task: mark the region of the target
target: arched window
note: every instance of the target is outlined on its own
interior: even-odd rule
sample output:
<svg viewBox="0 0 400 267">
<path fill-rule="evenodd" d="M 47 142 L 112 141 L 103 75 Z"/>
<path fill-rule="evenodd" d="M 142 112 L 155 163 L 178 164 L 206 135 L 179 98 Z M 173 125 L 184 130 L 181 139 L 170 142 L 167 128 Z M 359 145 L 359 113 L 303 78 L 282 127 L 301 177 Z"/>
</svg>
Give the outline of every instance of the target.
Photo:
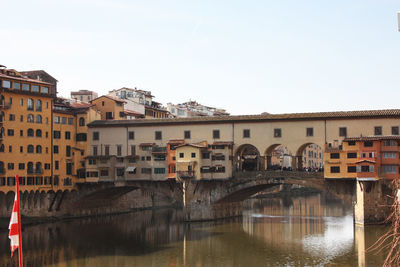
<svg viewBox="0 0 400 267">
<path fill-rule="evenodd" d="M 27 136 L 29 137 L 33 137 L 34 135 L 34 130 L 32 129 L 28 129 L 27 132 Z"/>
<path fill-rule="evenodd" d="M 33 171 L 33 162 L 28 162 L 27 165 L 27 171 L 29 174 L 33 173 L 34 169 Z"/>
<path fill-rule="evenodd" d="M 82 116 L 79 120 L 79 126 L 85 126 L 85 120 Z"/>
<path fill-rule="evenodd" d="M 32 145 L 28 145 L 27 150 L 28 153 L 34 153 L 34 146 Z"/>
<path fill-rule="evenodd" d="M 36 99 L 36 111 L 42 111 L 42 101 L 38 99 L 37 101 Z"/>
<path fill-rule="evenodd" d="M 33 99 L 29 98 L 27 102 L 27 110 L 32 110 L 33 112 L 34 108 L 34 103 Z"/>
<path fill-rule="evenodd" d="M 33 123 L 34 122 L 34 118 L 33 114 L 28 114 L 27 118 L 27 122 Z"/>
<path fill-rule="evenodd" d="M 36 168 L 36 173 L 41 173 L 41 171 L 42 167 L 40 166 L 42 166 L 41 163 L 42 162 L 36 162 L 36 166 L 35 170 Z"/>
<path fill-rule="evenodd" d="M 42 152 L 42 147 L 39 145 L 37 145 L 36 148 L 36 152 L 37 154 L 41 154 Z"/>
<path fill-rule="evenodd" d="M 37 115 L 36 118 L 36 123 L 42 123 L 42 116 L 41 115 Z"/>
<path fill-rule="evenodd" d="M 36 132 L 36 137 L 42 137 L 42 131 L 39 129 L 37 129 Z"/>
</svg>

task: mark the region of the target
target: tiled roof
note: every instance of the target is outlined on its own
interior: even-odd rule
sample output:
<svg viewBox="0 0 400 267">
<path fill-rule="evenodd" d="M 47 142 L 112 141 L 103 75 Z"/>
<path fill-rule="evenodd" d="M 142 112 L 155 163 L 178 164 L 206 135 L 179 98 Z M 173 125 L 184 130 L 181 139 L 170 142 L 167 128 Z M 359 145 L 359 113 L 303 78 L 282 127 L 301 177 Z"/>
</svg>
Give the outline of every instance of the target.
<svg viewBox="0 0 400 267">
<path fill-rule="evenodd" d="M 91 99 L 91 103 L 96 100 L 100 99 L 100 98 L 104 97 L 108 98 L 117 102 L 124 103 L 126 103 L 126 101 L 116 98 L 113 97 L 108 95 L 103 95 L 101 96 L 96 98 L 92 100 Z"/>
<path fill-rule="evenodd" d="M 71 106 L 74 108 L 88 108 L 95 105 L 92 104 L 83 102 L 74 102 L 70 104 L 72 105 Z"/>
<path fill-rule="evenodd" d="M 386 118 L 394 117 L 395 118 L 400 118 L 400 109 L 390 109 L 386 110 L 376 110 L 354 111 L 342 111 L 326 112 L 304 113 L 273 114 L 251 115 L 226 116 L 218 117 L 208 117 L 176 118 L 163 118 L 128 120 L 95 121 L 87 125 L 90 127 L 107 127 L 134 126 L 157 125 L 163 124 L 167 125 L 178 124 L 192 124 L 215 123 L 249 122 L 266 121 L 281 121 L 304 120 L 330 120 L 339 119 Z"/>
<path fill-rule="evenodd" d="M 4 78 L 16 80 L 21 81 L 37 83 L 47 85 L 52 85 L 49 83 L 38 80 L 27 78 L 18 77 L 14 76 L 11 76 L 0 73 L 0 78 Z"/>
</svg>

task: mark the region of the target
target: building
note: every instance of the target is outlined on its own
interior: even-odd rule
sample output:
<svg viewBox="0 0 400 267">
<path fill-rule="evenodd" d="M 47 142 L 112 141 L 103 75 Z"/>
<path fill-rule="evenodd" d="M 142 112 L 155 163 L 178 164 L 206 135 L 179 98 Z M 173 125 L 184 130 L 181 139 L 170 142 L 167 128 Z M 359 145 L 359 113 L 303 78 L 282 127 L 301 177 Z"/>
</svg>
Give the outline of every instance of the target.
<svg viewBox="0 0 400 267">
<path fill-rule="evenodd" d="M 161 119 L 143 120 L 122 120 L 96 121 L 88 125 L 91 138 L 91 156 L 115 156 L 120 162 L 121 174 L 123 168 L 136 167 L 136 172 L 128 179 L 156 179 L 179 178 L 178 171 L 192 171 L 182 167 L 183 161 L 188 161 L 188 151 L 184 151 L 184 157 L 181 161 L 178 150 L 190 150 L 196 155 L 192 162 L 192 170 L 195 165 L 200 167 L 221 167 L 221 173 L 206 176 L 205 172 L 195 173 L 196 178 L 228 178 L 234 176 L 234 172 L 265 170 L 270 164 L 273 150 L 280 145 L 284 146 L 289 152 L 285 157 L 292 157 L 284 160 L 291 161 L 291 170 L 305 170 L 303 165 L 308 159 L 309 151 L 313 151 L 313 158 L 320 158 L 316 151 L 322 151 L 317 147 L 333 146 L 346 139 L 347 134 L 356 135 L 371 135 L 378 136 L 393 133 L 398 134 L 400 110 L 375 110 L 371 111 L 333 112 L 286 114 L 273 114 L 238 116 Z M 208 149 L 210 153 L 211 162 L 205 158 L 198 156 Z M 124 158 L 137 156 L 137 162 L 128 164 Z M 113 163 L 105 160 L 101 163 L 104 168 L 110 168 Z M 94 163 L 92 168 L 96 171 L 97 167 Z M 225 148 L 217 148 L 223 144 Z M 315 147 L 309 146 L 315 143 Z"/>
<path fill-rule="evenodd" d="M 77 102 L 83 102 L 90 103 L 90 101 L 97 98 L 98 97 L 98 93 L 88 90 L 78 90 L 80 91 L 75 91 L 71 92 L 71 98 L 75 100 Z"/>
<path fill-rule="evenodd" d="M 142 115 L 146 118 L 165 118 L 169 117 L 169 113 L 162 106 L 160 103 L 153 101 L 154 96 L 152 95 L 150 91 L 140 90 L 136 88 L 132 88 L 122 87 L 124 88 L 117 89 L 110 91 L 108 95 L 113 98 L 123 100 L 125 103 L 125 109 L 130 112 L 138 115 L 133 116 L 136 118 Z"/>
<path fill-rule="evenodd" d="M 208 116 L 228 116 L 229 114 L 224 109 L 220 109 L 212 107 L 205 106 L 200 104 L 195 101 L 190 101 L 180 104 L 176 104 L 168 103 L 167 106 L 167 110 L 175 117 L 187 117 Z"/>
<path fill-rule="evenodd" d="M 305 149 L 303 153 L 303 164 L 304 168 L 311 169 L 322 169 L 324 166 L 324 157 L 323 159 L 324 154 L 322 148 L 319 146 L 315 144 L 309 144 Z"/>
<path fill-rule="evenodd" d="M 125 112 L 124 105 L 126 101 L 119 99 L 113 97 L 108 95 L 104 95 L 90 101 L 90 102 L 94 107 L 96 110 L 100 112 L 101 116 L 101 120 L 120 120 L 125 119 Z"/>
<path fill-rule="evenodd" d="M 392 136 L 372 136 L 349 138 L 345 138 L 341 145 L 327 145 L 324 155 L 326 167 L 324 171 L 325 178 L 342 179 L 355 179 L 363 181 L 373 181 L 381 179 L 395 179 L 399 178 L 400 168 L 400 161 L 399 157 L 400 145 L 400 136 Z"/>
</svg>

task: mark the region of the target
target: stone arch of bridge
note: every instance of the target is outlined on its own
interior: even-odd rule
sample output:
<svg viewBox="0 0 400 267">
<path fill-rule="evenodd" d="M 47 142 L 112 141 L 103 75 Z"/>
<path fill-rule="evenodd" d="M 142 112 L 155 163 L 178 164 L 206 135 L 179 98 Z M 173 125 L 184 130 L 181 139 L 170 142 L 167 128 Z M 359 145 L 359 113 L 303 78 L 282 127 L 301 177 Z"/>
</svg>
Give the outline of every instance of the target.
<svg viewBox="0 0 400 267">
<path fill-rule="evenodd" d="M 248 144 L 241 144 L 236 150 L 234 156 L 235 154 L 234 160 L 235 158 L 235 167 L 236 171 L 257 171 L 263 169 L 262 164 L 261 155 L 259 151 L 254 145 Z"/>
<path fill-rule="evenodd" d="M 303 170 L 304 168 L 311 169 L 322 169 L 324 165 L 324 159 L 323 154 L 324 156 L 324 151 L 323 144 L 319 144 L 311 142 L 307 142 L 299 146 L 299 147 L 296 152 L 296 156 L 294 160 L 294 165 L 297 170 Z"/>
</svg>

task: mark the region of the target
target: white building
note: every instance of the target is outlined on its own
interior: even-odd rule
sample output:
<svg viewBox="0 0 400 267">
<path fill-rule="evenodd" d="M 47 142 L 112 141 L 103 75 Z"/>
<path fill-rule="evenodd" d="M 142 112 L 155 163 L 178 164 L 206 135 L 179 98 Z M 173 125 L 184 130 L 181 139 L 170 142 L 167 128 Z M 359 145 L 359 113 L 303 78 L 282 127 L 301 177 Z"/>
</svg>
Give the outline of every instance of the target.
<svg viewBox="0 0 400 267">
<path fill-rule="evenodd" d="M 168 103 L 167 105 L 167 109 L 170 113 L 176 117 L 186 117 L 207 116 L 225 116 L 230 115 L 224 109 L 220 109 L 212 107 L 205 106 L 200 104 L 195 101 L 190 101 L 180 104 L 176 104 Z"/>
<path fill-rule="evenodd" d="M 148 106 L 152 106 L 152 100 L 153 96 L 150 91 L 141 90 L 134 88 L 135 89 L 130 88 L 122 87 L 124 88 L 117 89 L 110 91 L 108 95 L 114 97 L 114 98 L 123 99 L 126 101 L 125 105 L 125 109 L 128 110 L 141 114 L 145 115 L 145 107 Z"/>
</svg>

